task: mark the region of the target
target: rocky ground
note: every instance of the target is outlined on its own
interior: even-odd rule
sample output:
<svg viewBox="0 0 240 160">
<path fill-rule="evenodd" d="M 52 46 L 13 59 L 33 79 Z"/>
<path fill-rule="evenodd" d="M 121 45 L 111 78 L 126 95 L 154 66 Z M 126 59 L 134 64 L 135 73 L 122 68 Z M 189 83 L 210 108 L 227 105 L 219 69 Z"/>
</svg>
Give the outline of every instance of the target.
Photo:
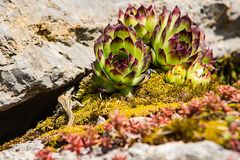
<svg viewBox="0 0 240 160">
<path fill-rule="evenodd" d="M 212 49 L 215 57 L 223 55 L 227 53 L 239 52 L 240 48 L 240 9 L 240 0 L 186 0 L 182 1 L 178 0 L 137 0 L 133 1 L 125 0 L 120 1 L 114 0 L 93 0 L 89 1 L 85 0 L 71 0 L 67 1 L 61 0 L 41 0 L 37 1 L 25 0 L 13 0 L 9 1 L 1 0 L 0 5 L 0 72 L 0 133 L 1 139 L 8 139 L 24 132 L 46 116 L 51 115 L 57 102 L 57 97 L 69 86 L 76 85 L 81 78 L 91 69 L 91 64 L 94 60 L 93 47 L 94 40 L 100 35 L 101 31 L 107 24 L 116 22 L 117 12 L 119 8 L 125 9 L 129 3 L 137 5 L 144 4 L 148 5 L 153 4 L 160 12 L 164 5 L 171 9 L 177 4 L 184 13 L 188 13 L 195 23 L 199 25 L 205 32 L 207 42 Z M 159 159 L 186 159 L 214 159 L 211 155 L 216 156 L 216 160 L 220 157 L 227 160 L 231 159 L 236 159 L 237 154 L 222 148 L 210 142 L 201 142 L 195 144 L 173 143 L 153 147 L 143 144 L 137 144 L 127 151 L 122 151 L 130 159 L 136 159 L 146 156 L 152 157 L 157 149 L 159 152 Z M 14 148 L 0 153 L 0 159 L 32 159 L 35 152 L 43 147 L 40 141 L 34 141 L 22 145 L 18 145 Z M 166 153 L 171 146 L 175 151 L 176 147 L 184 147 L 193 149 L 186 152 L 173 152 L 177 154 L 166 156 Z M 150 155 L 138 155 L 137 147 L 142 146 L 139 154 L 147 151 Z M 114 151 L 105 156 L 109 159 L 116 152 Z M 74 157 L 76 154 L 68 153 Z M 207 154 L 205 148 L 209 149 Z M 55 155 L 61 159 L 59 155 Z"/>
<path fill-rule="evenodd" d="M 81 157 L 81 159 L 88 160 L 111 160 L 115 157 L 124 157 L 129 160 L 157 160 L 155 159 L 162 160 L 205 160 L 209 159 L 214 160 L 240 160 L 240 155 L 232 151 L 226 150 L 212 142 L 208 141 L 201 142 L 193 143 L 174 142 L 161 145 L 157 146 L 153 146 L 145 144 L 137 143 L 128 149 L 116 149 L 104 155 L 100 156 L 97 153 L 97 148 L 96 151 L 90 155 L 86 155 Z M 41 149 L 43 148 L 43 144 L 41 144 L 41 141 L 35 140 L 35 141 L 17 145 L 11 149 L 7 151 L 3 151 L 0 155 L 0 160 L 32 160 L 35 158 L 35 154 Z M 56 160 L 76 160 L 78 157 L 76 153 L 69 151 L 64 151 L 59 154 L 52 153 L 52 157 Z"/>
</svg>

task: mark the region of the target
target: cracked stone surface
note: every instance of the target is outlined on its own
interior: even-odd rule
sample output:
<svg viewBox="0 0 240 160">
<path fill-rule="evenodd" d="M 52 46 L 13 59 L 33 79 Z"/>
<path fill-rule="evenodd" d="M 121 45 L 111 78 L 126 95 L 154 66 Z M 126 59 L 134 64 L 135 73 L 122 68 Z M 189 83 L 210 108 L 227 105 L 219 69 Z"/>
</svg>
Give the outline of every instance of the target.
<svg viewBox="0 0 240 160">
<path fill-rule="evenodd" d="M 14 0 L 8 1 L 0 0 L 0 7 L 0 104 L 0 111 L 4 111 L 41 93 L 58 88 L 67 84 L 73 80 L 78 76 L 84 73 L 86 69 L 91 69 L 91 64 L 94 59 L 93 50 L 92 48 L 95 40 L 104 26 L 110 23 L 116 23 L 117 12 L 119 8 L 125 9 L 129 3 L 137 5 L 144 4 L 153 4 L 159 12 L 164 5 L 171 9 L 176 5 L 180 7 L 184 14 L 188 13 L 195 23 L 205 30 L 207 42 L 213 50 L 215 56 L 220 56 L 240 49 L 240 32 L 238 28 L 240 28 L 240 1 L 236 0 L 187 0 L 183 1 L 177 0 L 164 0 L 160 1 L 156 0 L 133 0 L 135 1 L 125 0 L 120 1 L 114 0 L 101 0 L 103 1 L 93 0 L 89 1 L 83 0 L 41 0 L 37 1 L 25 0 Z"/>
</svg>

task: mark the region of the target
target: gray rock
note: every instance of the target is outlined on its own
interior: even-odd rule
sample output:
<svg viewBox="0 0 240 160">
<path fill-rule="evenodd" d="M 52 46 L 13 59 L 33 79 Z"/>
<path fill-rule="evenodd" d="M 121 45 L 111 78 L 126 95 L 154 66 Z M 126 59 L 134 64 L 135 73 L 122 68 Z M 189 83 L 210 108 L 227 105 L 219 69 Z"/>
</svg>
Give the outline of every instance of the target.
<svg viewBox="0 0 240 160">
<path fill-rule="evenodd" d="M 110 160 L 117 155 L 122 155 L 126 156 L 128 160 L 209 160 L 230 160 L 228 159 L 235 160 L 240 160 L 240 154 L 236 152 L 231 151 L 224 149 L 218 145 L 212 142 L 208 141 L 205 141 L 201 142 L 191 143 L 175 142 L 167 143 L 162 145 L 154 146 L 149 145 L 147 144 L 137 143 L 135 144 L 127 150 L 121 149 L 117 149 L 110 152 L 105 155 L 99 157 L 90 155 L 86 155 L 82 157 L 81 158 L 85 160 Z"/>
<path fill-rule="evenodd" d="M 66 150 L 59 153 L 51 153 L 52 157 L 57 160 L 75 160 L 78 158 L 86 160 L 110 160 L 117 155 L 122 155 L 126 156 L 128 160 L 188 160 L 240 160 L 240 154 L 229 150 L 227 150 L 216 144 L 210 141 L 202 141 L 204 142 L 189 143 L 177 142 L 173 142 L 160 145 L 156 146 L 149 145 L 147 144 L 137 143 L 128 149 L 119 148 L 111 151 L 106 154 L 102 155 L 93 154 L 93 153 L 82 156 L 77 156 L 76 153 L 72 152 Z M 38 150 L 42 149 L 43 146 L 40 141 L 36 140 L 35 141 L 26 143 L 19 145 L 17 145 L 11 149 L 0 152 L 0 160 L 32 160 L 35 156 Z"/>
<path fill-rule="evenodd" d="M 35 154 L 41 149 L 44 147 L 44 146 L 40 140 L 35 140 L 31 142 L 22 143 L 24 144 L 19 144 L 8 150 L 7 150 L 0 152 L 0 160 L 33 160 L 35 158 Z"/>
<path fill-rule="evenodd" d="M 240 41 L 239 34 L 240 22 L 239 0 L 197 0 L 193 1 L 189 0 L 182 1 L 174 0 L 170 1 L 166 0 L 161 1 L 147 0 L 132 1 L 128 0 L 119 1 L 115 0 L 92 1 L 80 0 L 71 0 L 67 1 L 55 0 L 49 1 L 45 0 L 35 1 L 26 0 L 22 1 L 16 0 L 10 1 L 2 1 L 0 8 L 1 13 L 0 24 L 0 95 L 0 111 L 6 110 L 40 93 L 58 88 L 67 84 L 85 71 L 85 69 L 91 69 L 90 64 L 94 59 L 92 47 L 94 40 L 100 34 L 100 30 L 109 23 L 116 23 L 117 12 L 119 8 L 125 9 L 128 3 L 139 5 L 142 4 L 154 4 L 159 12 L 164 5 L 171 9 L 177 4 L 182 9 L 183 13 L 188 13 L 195 23 L 199 24 L 205 31 L 207 41 L 217 56 L 240 49 L 238 45 Z"/>
<path fill-rule="evenodd" d="M 1 140 L 8 135 L 16 135 L 16 130 L 22 129 L 21 133 L 27 129 L 34 126 L 42 117 L 37 117 L 40 115 L 48 114 L 54 109 L 46 109 L 55 105 L 57 97 L 67 86 L 72 85 L 84 75 L 87 70 L 91 69 L 91 64 L 94 60 L 93 48 L 94 40 L 100 35 L 100 31 L 109 23 L 116 23 L 118 8 L 125 9 L 129 3 L 139 6 L 141 4 L 153 4 L 159 13 L 164 5 L 173 10 L 175 4 L 179 6 L 184 14 L 188 13 L 195 23 L 199 25 L 206 32 L 206 40 L 214 52 L 214 56 L 220 56 L 240 49 L 240 30 L 240 4 L 239 0 L 186 0 L 182 1 L 176 0 L 164 0 L 160 1 L 154 0 L 137 0 L 133 1 L 127 0 L 93 0 L 89 1 L 85 0 L 40 0 L 36 1 L 26 0 L 13 0 L 9 1 L 1 0 L 0 5 L 0 80 L 0 128 L 2 128 L 0 132 Z M 54 101 L 53 103 L 47 104 L 39 104 L 33 99 L 40 96 L 44 97 L 39 102 L 43 102 L 47 96 L 46 101 Z M 33 112 L 27 112 L 30 110 L 37 110 Z M 19 110 L 25 113 L 20 114 Z M 58 90 L 58 94 L 53 91 Z M 26 112 L 21 108 L 25 108 Z M 17 110 L 18 107 L 22 109 Z M 8 113 L 3 111 L 9 111 Z"/>
<path fill-rule="evenodd" d="M 150 146 L 146 144 L 136 144 L 132 147 L 131 147 L 128 152 L 133 157 L 128 159 L 145 160 L 145 159 L 152 160 L 156 159 L 163 160 L 205 160 L 209 159 L 214 160 L 227 160 L 231 158 L 235 160 L 236 160 L 240 159 L 239 154 L 222 148 L 214 143 L 209 141 L 202 141 L 204 142 L 190 143 L 176 142 L 168 143 L 158 146 Z M 143 154 L 146 153 L 148 154 Z"/>
</svg>

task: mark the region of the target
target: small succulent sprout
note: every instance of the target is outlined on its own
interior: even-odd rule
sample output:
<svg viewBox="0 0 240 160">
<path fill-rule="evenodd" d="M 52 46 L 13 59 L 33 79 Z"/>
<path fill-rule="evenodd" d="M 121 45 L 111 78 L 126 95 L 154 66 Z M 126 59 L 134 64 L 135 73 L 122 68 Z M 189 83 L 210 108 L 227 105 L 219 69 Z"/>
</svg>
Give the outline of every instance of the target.
<svg viewBox="0 0 240 160">
<path fill-rule="evenodd" d="M 187 72 L 184 66 L 180 65 L 176 65 L 171 69 L 173 70 L 168 71 L 166 77 L 166 81 L 169 83 L 174 83 L 180 85 L 184 83 L 186 78 Z"/>
<path fill-rule="evenodd" d="M 209 84 L 209 83 L 211 79 L 211 71 L 213 67 L 210 65 L 202 64 L 202 63 L 198 61 L 196 62 L 195 62 L 188 68 L 187 73 L 186 81 L 191 83 L 194 86 L 201 85 L 205 85 Z"/>
<path fill-rule="evenodd" d="M 159 17 L 159 21 L 154 30 L 151 40 L 151 45 L 154 51 L 153 58 L 153 62 L 156 66 L 160 66 L 163 70 L 169 70 L 176 65 L 181 64 L 188 64 L 194 61 L 198 56 L 206 53 L 204 42 L 205 36 L 197 26 L 193 26 L 191 20 L 188 15 L 182 16 L 180 10 L 176 5 L 172 12 L 168 11 L 165 7 Z M 208 61 L 207 57 L 204 61 Z"/>
<path fill-rule="evenodd" d="M 158 19 L 155 12 L 154 8 L 151 4 L 148 8 L 145 8 L 142 4 L 138 9 L 133 6 L 129 4 L 128 8 L 126 9 L 125 13 L 121 10 L 119 10 L 118 19 L 118 21 L 124 25 L 129 27 L 129 26 L 133 27 L 136 31 L 137 35 L 137 38 L 141 38 L 147 45 L 151 37 L 155 27 L 158 21 Z"/>
<path fill-rule="evenodd" d="M 93 70 L 95 75 L 93 80 L 96 87 L 103 90 L 107 92 L 112 92 L 116 90 L 120 90 L 124 95 L 130 95 L 134 85 L 136 86 L 143 82 L 147 76 L 146 72 L 148 68 L 151 61 L 151 48 L 145 45 L 142 40 L 136 38 L 136 33 L 133 28 L 124 26 L 123 24 L 117 24 L 115 25 L 108 25 L 104 30 L 102 35 L 98 39 L 95 44 L 94 49 L 96 60 L 93 65 Z"/>
</svg>

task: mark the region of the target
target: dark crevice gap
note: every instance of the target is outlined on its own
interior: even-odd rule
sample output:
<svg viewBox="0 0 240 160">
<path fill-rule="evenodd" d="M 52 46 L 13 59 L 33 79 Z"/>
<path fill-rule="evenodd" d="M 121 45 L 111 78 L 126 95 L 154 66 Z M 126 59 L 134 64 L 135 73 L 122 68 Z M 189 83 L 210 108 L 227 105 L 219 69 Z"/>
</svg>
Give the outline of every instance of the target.
<svg viewBox="0 0 240 160">
<path fill-rule="evenodd" d="M 240 36 L 240 29 L 239 31 L 240 25 L 240 19 L 239 17 L 234 19 L 235 18 L 232 18 L 230 14 L 234 14 L 232 13 L 228 13 L 229 11 L 229 7 L 225 4 L 216 2 L 212 4 L 206 5 L 201 9 L 201 13 L 206 15 L 206 17 L 205 18 L 210 20 L 211 22 L 213 19 L 214 23 L 210 23 L 208 27 L 209 27 L 213 28 L 215 33 L 222 36 L 224 40 L 232 38 L 235 38 Z"/>
<path fill-rule="evenodd" d="M 65 85 L 57 89 L 56 89 L 36 95 L 36 96 L 22 103 L 17 105 L 6 111 L 2 112 L 0 112 L 0 144 L 2 144 L 12 139 L 22 135 L 28 130 L 35 127 L 38 122 L 45 119 L 49 116 L 53 115 L 53 111 L 55 110 L 55 106 L 57 105 L 57 98 L 67 89 L 72 86 L 78 86 L 78 82 L 83 78 L 83 76 L 90 72 L 89 71 L 88 69 L 85 73 L 78 76 L 72 81 Z"/>
</svg>

